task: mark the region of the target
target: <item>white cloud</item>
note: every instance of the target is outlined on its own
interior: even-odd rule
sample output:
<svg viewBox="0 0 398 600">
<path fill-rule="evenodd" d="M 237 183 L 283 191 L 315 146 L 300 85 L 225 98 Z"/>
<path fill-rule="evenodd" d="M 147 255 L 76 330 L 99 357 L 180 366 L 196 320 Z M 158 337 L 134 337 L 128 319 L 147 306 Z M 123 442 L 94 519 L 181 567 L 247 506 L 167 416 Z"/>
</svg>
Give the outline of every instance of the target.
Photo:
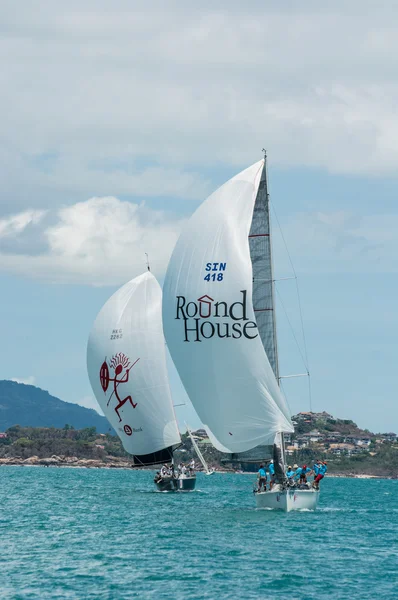
<svg viewBox="0 0 398 600">
<path fill-rule="evenodd" d="M 398 49 L 398 5 L 391 1 L 324 4 L 310 0 L 303 6 L 288 0 L 281 6 L 254 0 L 250 9 L 238 2 L 189 4 L 116 0 L 112 3 L 88 0 L 83 5 L 73 0 L 61 8 L 49 0 L 42 0 L 40 12 L 29 6 L 21 13 L 12 2 L 2 2 L 3 41 L 0 109 L 5 116 L 0 143 L 0 175 L 3 181 L 1 204 L 5 216 L 0 222 L 0 268 L 53 281 L 118 284 L 142 270 L 144 252 L 149 251 L 155 273 L 162 274 L 183 221 L 138 204 L 122 202 L 115 197 L 203 199 L 215 186 L 209 179 L 221 164 L 237 170 L 259 158 L 261 147 L 268 147 L 271 165 L 320 167 L 333 172 L 375 174 L 396 173 L 398 166 L 398 88 L 395 59 Z M 354 213 L 350 221 L 333 213 L 293 215 L 283 228 L 310 269 L 321 268 L 321 255 L 327 268 L 362 268 L 365 263 L 385 269 L 395 268 L 390 253 L 396 250 L 391 227 L 395 215 L 382 215 L 375 218 Z M 300 228 L 308 233 L 304 240 Z"/>
<path fill-rule="evenodd" d="M 36 379 L 33 375 L 30 375 L 30 376 L 23 378 L 11 378 L 11 381 L 27 385 L 35 385 Z"/>
<path fill-rule="evenodd" d="M 20 12 L 14 2 L 2 2 L 3 51 L 0 58 L 2 89 L 0 108 L 3 115 L 0 155 L 6 191 L 21 207 L 32 201 L 32 188 L 35 203 L 67 193 L 91 195 L 155 195 L 200 198 L 207 186 L 200 176 L 204 166 L 226 165 L 243 166 L 257 159 L 263 146 L 267 147 L 274 165 L 321 167 L 332 171 L 370 174 L 395 173 L 398 165 L 398 89 L 395 60 L 398 50 L 398 5 L 394 2 L 335 2 L 326 6 L 318 2 L 272 4 L 254 0 L 249 8 L 236 2 L 167 3 L 116 0 L 112 3 L 70 0 L 63 8 L 48 0 L 42 0 L 40 12 L 32 4 Z"/>
<path fill-rule="evenodd" d="M 8 237 L 9 247 L 0 254 L 0 269 L 52 282 L 97 285 L 115 285 L 120 284 L 143 272 L 147 266 L 145 253 L 149 253 L 151 268 L 158 277 L 163 276 L 184 220 L 147 208 L 145 203 L 138 204 L 122 201 L 114 197 L 102 197 L 88 200 L 48 213 L 45 222 L 38 219 L 27 235 L 25 228 L 15 227 L 14 236 Z M 282 225 L 283 234 L 298 271 L 311 273 L 352 272 L 397 272 L 398 243 L 396 233 L 398 229 L 398 214 L 361 215 L 345 211 L 333 212 L 295 213 L 284 219 Z M 277 276 L 285 276 L 292 271 L 279 229 L 276 225 L 273 230 L 273 241 Z M 7 222 L 25 223 L 24 213 L 3 221 Z M 42 250 L 30 252 L 30 248 Z"/>
<path fill-rule="evenodd" d="M 18 214 L 12 215 L 6 218 L 0 220 L 0 238 L 4 237 L 9 236 L 17 235 L 24 231 L 29 225 L 35 225 L 40 222 L 44 215 L 45 211 L 29 210 Z"/>
<path fill-rule="evenodd" d="M 121 201 L 114 197 L 95 198 L 60 209 L 53 216 L 55 223 L 44 228 L 36 227 L 36 234 L 45 245 L 45 251 L 35 255 L 16 253 L 11 250 L 0 254 L 0 269 L 50 281 L 72 283 L 77 282 L 98 285 L 113 285 L 124 282 L 145 270 L 145 252 L 149 254 L 152 271 L 159 276 L 163 275 L 181 227 L 183 220 L 166 216 L 163 212 L 148 209 L 144 203 L 136 204 Z M 19 239 L 16 234 L 15 245 L 17 246 Z M 23 236 L 23 229 L 16 232 Z M 15 215 L 13 219 L 18 221 L 19 215 Z"/>
</svg>

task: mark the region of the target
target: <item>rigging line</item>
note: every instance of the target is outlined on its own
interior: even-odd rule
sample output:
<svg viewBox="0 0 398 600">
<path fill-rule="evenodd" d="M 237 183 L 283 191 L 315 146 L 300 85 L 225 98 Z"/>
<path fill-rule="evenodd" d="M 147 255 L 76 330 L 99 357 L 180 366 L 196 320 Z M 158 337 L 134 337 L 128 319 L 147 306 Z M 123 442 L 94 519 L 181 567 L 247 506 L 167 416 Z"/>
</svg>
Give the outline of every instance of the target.
<svg viewBox="0 0 398 600">
<path fill-rule="evenodd" d="M 283 395 L 286 401 L 289 411 L 290 415 L 292 412 L 286 391 L 283 385 L 283 383 L 284 382 L 280 381 L 279 384 L 282 389 Z"/>
<path fill-rule="evenodd" d="M 282 376 L 279 376 L 279 379 L 283 379 L 294 378 L 299 377 L 308 376 L 308 372 L 304 373 L 296 374 L 294 374 Z"/>
<path fill-rule="evenodd" d="M 289 277 L 274 279 L 265 279 L 257 278 L 253 277 L 253 282 L 257 282 L 258 281 L 266 283 L 274 282 L 273 283 L 281 281 L 290 280 L 296 279 L 296 277 Z"/>
<path fill-rule="evenodd" d="M 294 276 L 296 283 L 296 290 L 297 294 L 301 325 L 303 341 L 304 348 L 304 352 L 306 360 L 308 366 L 308 357 L 306 341 L 304 330 L 303 318 L 302 314 L 301 301 L 299 290 L 297 273 L 296 272 L 293 263 L 285 238 L 283 234 L 282 228 L 275 209 L 274 204 L 270 202 L 272 209 L 274 215 L 282 238 L 288 257 Z"/>
<path fill-rule="evenodd" d="M 306 366 L 309 378 L 309 394 L 310 408 L 312 405 L 311 382 L 309 372 L 309 364 L 307 346 L 302 312 L 300 292 L 299 293 L 298 279 L 288 247 L 275 209 L 274 204 L 270 201 L 271 206 L 285 247 L 292 270 L 294 275 L 296 286 L 296 290 L 298 302 L 300 318 L 301 326 L 301 332 L 303 340 L 303 346 L 305 358 L 305 366 Z"/>
<path fill-rule="evenodd" d="M 301 305 L 301 301 L 297 277 L 295 279 L 297 296 L 298 300 L 300 318 L 301 324 L 302 336 L 303 340 L 304 352 L 307 364 L 307 369 L 309 372 L 309 365 L 307 348 L 305 332 Z"/>
<path fill-rule="evenodd" d="M 287 253 L 292 270 L 295 277 L 297 279 L 297 275 L 291 258 L 285 238 L 275 209 L 273 202 L 270 201 L 269 204 L 271 205 L 273 213 L 275 217 L 278 227 L 280 231 L 283 242 Z"/>
<path fill-rule="evenodd" d="M 312 412 L 312 394 L 311 381 L 311 377 L 309 371 L 308 374 L 308 386 L 309 400 L 310 412 Z"/>
<path fill-rule="evenodd" d="M 295 341 L 304 365 L 307 371 L 308 374 L 309 371 L 308 366 L 306 363 L 305 357 L 302 352 L 290 320 L 289 318 L 277 286 L 275 286 L 279 299 L 290 327 Z"/>
</svg>

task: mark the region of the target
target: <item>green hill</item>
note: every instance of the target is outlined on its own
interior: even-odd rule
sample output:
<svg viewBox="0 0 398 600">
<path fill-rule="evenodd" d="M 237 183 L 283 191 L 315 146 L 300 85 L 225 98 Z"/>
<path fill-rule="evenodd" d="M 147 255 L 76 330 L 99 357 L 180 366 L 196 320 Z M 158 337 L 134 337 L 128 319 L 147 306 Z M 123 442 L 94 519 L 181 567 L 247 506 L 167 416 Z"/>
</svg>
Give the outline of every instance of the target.
<svg viewBox="0 0 398 600">
<path fill-rule="evenodd" d="M 47 392 L 37 387 L 6 380 L 0 380 L 0 431 L 4 431 L 15 425 L 27 427 L 49 427 L 62 428 L 67 424 L 77 429 L 96 427 L 98 433 L 106 433 L 112 431 L 107 420 L 98 414 L 95 410 L 82 407 L 76 404 L 65 402 L 51 395 Z"/>
<path fill-rule="evenodd" d="M 127 456 L 118 437 L 114 435 L 97 433 L 95 427 L 80 429 L 74 429 L 68 425 L 61 428 L 23 427 L 16 425 L 6 430 L 6 437 L 0 437 L 0 465 L 2 459 L 14 458 L 23 460 L 33 457 L 40 459 L 51 457 L 56 458 L 59 463 L 68 464 L 67 458 L 96 460 L 107 461 L 116 457 L 126 458 Z"/>
</svg>

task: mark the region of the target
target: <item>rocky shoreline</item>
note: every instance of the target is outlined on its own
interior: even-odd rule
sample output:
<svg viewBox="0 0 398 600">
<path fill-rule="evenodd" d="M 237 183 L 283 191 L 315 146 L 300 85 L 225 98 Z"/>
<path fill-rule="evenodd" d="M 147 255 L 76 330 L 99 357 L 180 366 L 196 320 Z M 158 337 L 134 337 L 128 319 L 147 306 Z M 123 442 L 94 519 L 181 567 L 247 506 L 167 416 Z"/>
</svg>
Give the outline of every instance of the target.
<svg viewBox="0 0 398 600">
<path fill-rule="evenodd" d="M 0 466 L 24 466 L 69 467 L 100 468 L 131 468 L 131 462 L 121 458 L 115 457 L 111 457 L 107 460 L 91 459 L 85 459 L 74 457 L 58 456 L 54 455 L 46 458 L 39 458 L 38 456 L 34 456 L 24 459 L 17 457 L 0 458 Z"/>
</svg>

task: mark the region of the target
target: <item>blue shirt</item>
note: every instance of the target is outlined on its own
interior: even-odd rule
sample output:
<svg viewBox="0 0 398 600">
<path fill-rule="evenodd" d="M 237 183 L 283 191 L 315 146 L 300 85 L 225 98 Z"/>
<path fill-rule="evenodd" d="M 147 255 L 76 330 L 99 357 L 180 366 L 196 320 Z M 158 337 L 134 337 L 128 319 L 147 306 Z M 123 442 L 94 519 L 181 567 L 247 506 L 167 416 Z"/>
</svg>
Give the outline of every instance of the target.
<svg viewBox="0 0 398 600">
<path fill-rule="evenodd" d="M 312 470 L 308 467 L 304 468 L 306 469 L 302 468 L 301 469 L 301 474 L 305 475 L 306 474 L 310 472 Z"/>
<path fill-rule="evenodd" d="M 327 465 L 321 465 L 320 470 L 319 468 L 319 473 L 323 475 L 325 475 L 327 471 Z"/>
<path fill-rule="evenodd" d="M 295 475 L 295 471 L 291 470 L 289 470 L 286 472 L 286 476 L 289 478 L 293 477 Z"/>
<path fill-rule="evenodd" d="M 268 468 L 270 475 L 274 475 L 275 470 L 273 462 L 272 464 L 271 462 L 268 466 Z"/>
<path fill-rule="evenodd" d="M 313 472 L 314 470 L 315 475 L 318 475 L 320 467 L 321 466 L 317 463 L 315 463 L 313 467 Z"/>
<path fill-rule="evenodd" d="M 264 468 L 260 468 L 258 472 L 258 473 L 261 479 L 262 478 L 266 478 L 266 472 Z"/>
<path fill-rule="evenodd" d="M 296 479 L 298 479 L 302 471 L 302 468 L 299 467 L 294 473 L 295 480 Z"/>
</svg>

